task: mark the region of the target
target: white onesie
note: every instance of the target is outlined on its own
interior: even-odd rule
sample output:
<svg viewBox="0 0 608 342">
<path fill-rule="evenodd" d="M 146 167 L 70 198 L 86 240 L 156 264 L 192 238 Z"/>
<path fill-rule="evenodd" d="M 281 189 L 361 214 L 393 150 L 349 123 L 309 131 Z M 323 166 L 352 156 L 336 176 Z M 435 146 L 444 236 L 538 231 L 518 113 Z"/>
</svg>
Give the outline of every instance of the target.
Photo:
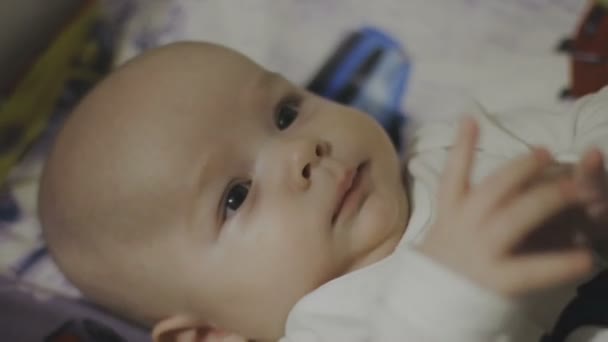
<svg viewBox="0 0 608 342">
<path fill-rule="evenodd" d="M 413 134 L 409 142 L 408 169 L 410 176 L 412 214 L 404 237 L 394 253 L 380 262 L 333 280 L 301 299 L 290 312 L 286 327 L 286 335 L 280 342 L 356 342 L 360 341 L 389 342 L 403 341 L 410 342 L 436 341 L 441 342 L 537 342 L 542 334 L 552 328 L 559 314 L 575 293 L 575 287 L 557 289 L 527 299 L 522 304 L 509 301 L 444 268 L 425 256 L 416 252 L 411 246 L 422 239 L 436 213 L 435 197 L 443 164 L 456 135 L 458 122 L 437 122 L 419 127 Z M 545 145 L 559 161 L 576 161 L 587 147 L 595 144 L 608 156 L 608 88 L 600 92 L 577 101 L 571 108 L 554 112 L 535 109 L 521 110 L 496 116 L 486 114 L 480 107 L 470 113 L 478 118 L 481 130 L 472 181 L 476 182 L 507 161 L 529 150 L 530 145 Z M 577 330 L 568 337 L 567 342 L 593 342 L 608 341 L 608 328 L 586 327 Z"/>
</svg>

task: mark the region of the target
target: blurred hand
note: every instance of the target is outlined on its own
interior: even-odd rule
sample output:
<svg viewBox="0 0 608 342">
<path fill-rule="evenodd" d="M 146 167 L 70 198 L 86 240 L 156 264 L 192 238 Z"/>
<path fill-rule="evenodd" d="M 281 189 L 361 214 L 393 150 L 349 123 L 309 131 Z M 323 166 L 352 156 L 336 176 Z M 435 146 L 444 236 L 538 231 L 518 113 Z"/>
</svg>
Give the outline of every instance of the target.
<svg viewBox="0 0 608 342">
<path fill-rule="evenodd" d="M 506 296 L 514 297 L 527 294 L 533 291 L 563 284 L 587 275 L 592 269 L 592 253 L 586 246 L 574 245 L 563 248 L 523 253 L 518 247 L 535 231 L 551 218 L 568 209 L 581 204 L 582 200 L 572 175 L 562 175 L 540 182 L 535 182 L 554 162 L 548 151 L 539 149 L 511 161 L 487 177 L 479 185 L 473 186 L 469 182 L 478 135 L 478 125 L 472 118 L 466 118 L 462 122 L 456 142 L 451 151 L 445 166 L 440 185 L 437 219 L 418 248 L 423 253 L 450 269 L 467 277 L 482 286 Z"/>
<path fill-rule="evenodd" d="M 574 177 L 577 187 L 578 196 L 582 202 L 582 206 L 584 214 L 583 225 L 579 224 L 584 235 L 587 240 L 596 250 L 605 257 L 608 252 L 608 184 L 604 159 L 602 154 L 599 149 L 592 147 L 587 150 L 577 164 L 572 166 Z"/>
</svg>

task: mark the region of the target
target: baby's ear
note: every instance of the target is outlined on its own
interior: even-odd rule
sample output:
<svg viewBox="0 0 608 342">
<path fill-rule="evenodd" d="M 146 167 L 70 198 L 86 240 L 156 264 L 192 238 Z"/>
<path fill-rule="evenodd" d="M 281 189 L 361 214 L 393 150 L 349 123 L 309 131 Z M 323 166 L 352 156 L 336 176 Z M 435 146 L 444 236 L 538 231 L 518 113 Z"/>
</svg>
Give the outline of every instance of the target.
<svg viewBox="0 0 608 342">
<path fill-rule="evenodd" d="M 152 337 L 154 342 L 247 342 L 247 339 L 237 335 L 222 331 L 206 325 L 201 325 L 201 321 L 187 316 L 178 315 L 166 319 L 156 324 L 152 331 Z"/>
</svg>

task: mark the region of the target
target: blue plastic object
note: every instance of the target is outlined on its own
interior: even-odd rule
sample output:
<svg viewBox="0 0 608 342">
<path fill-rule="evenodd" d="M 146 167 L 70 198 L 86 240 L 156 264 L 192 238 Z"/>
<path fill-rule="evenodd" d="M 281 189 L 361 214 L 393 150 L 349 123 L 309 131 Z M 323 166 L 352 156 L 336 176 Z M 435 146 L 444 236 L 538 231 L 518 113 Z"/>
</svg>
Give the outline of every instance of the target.
<svg viewBox="0 0 608 342">
<path fill-rule="evenodd" d="M 351 34 L 346 38 L 309 84 L 308 89 L 316 94 L 343 104 L 355 107 L 373 116 L 385 129 L 398 150 L 401 146 L 401 130 L 406 118 L 400 108 L 406 92 L 411 69 L 410 59 L 398 41 L 379 29 L 370 27 L 365 27 Z"/>
</svg>

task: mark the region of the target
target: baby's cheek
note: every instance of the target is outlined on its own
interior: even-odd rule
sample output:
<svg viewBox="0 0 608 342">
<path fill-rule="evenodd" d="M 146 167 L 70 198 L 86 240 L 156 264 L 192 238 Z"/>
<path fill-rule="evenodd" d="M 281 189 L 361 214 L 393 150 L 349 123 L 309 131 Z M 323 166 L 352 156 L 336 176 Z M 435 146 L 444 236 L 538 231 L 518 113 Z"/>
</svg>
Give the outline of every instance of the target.
<svg viewBox="0 0 608 342">
<path fill-rule="evenodd" d="M 405 211 L 408 209 L 402 199 L 392 198 L 387 194 L 383 195 L 378 193 L 373 193 L 367 200 L 362 207 L 357 220 L 353 228 L 353 240 L 363 248 L 368 248 L 379 245 L 387 239 L 392 237 L 391 233 L 401 226 L 405 227 Z"/>
</svg>

